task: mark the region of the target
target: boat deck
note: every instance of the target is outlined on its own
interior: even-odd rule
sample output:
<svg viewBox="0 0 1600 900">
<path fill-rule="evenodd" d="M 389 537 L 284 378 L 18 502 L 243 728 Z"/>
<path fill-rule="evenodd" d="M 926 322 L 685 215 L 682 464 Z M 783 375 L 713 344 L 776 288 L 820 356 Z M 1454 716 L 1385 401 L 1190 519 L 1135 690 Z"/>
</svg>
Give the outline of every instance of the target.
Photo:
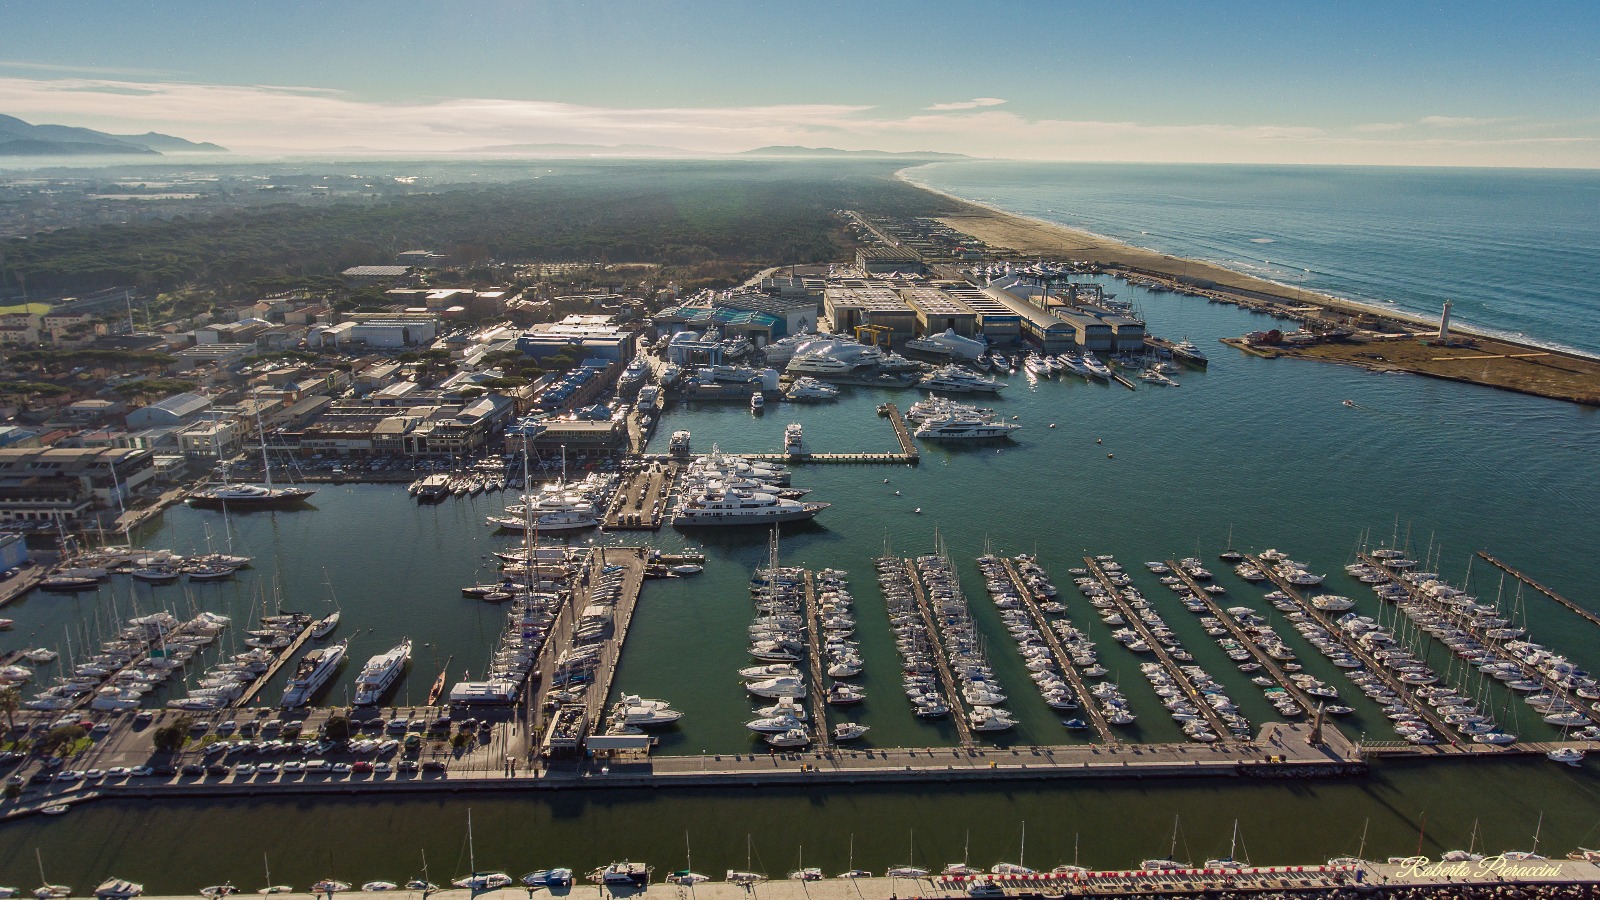
<svg viewBox="0 0 1600 900">
<path fill-rule="evenodd" d="M 1013 586 L 1023 600 L 1047 644 L 1058 663 L 1058 667 L 1071 685 L 1078 699 L 1080 711 L 1084 712 L 1102 740 L 1112 744 L 1119 740 L 1108 723 L 1099 705 L 1094 702 L 1071 657 L 1064 647 L 1039 606 L 1038 600 L 1025 582 L 1012 559 L 1004 558 L 1003 562 L 1005 570 Z"/>
<path fill-rule="evenodd" d="M 808 656 L 813 742 L 817 749 L 826 752 L 832 748 L 832 736 L 828 724 L 823 658 L 821 639 L 822 628 L 820 619 L 819 604 L 816 594 L 814 573 L 807 569 L 804 574 L 804 599 L 807 630 Z"/>
<path fill-rule="evenodd" d="M 274 660 L 265 672 L 253 682 L 231 705 L 235 708 L 242 708 L 250 704 L 281 669 L 284 665 L 290 662 L 311 637 L 311 633 L 317 623 L 317 619 L 311 618 L 297 636 Z"/>
<path fill-rule="evenodd" d="M 967 716 L 968 707 L 964 702 L 949 664 L 947 647 L 937 627 L 933 612 L 914 560 L 906 559 L 901 561 L 905 568 L 928 642 L 928 646 L 933 649 L 939 681 L 963 748 L 973 745 L 973 735 Z"/>
</svg>

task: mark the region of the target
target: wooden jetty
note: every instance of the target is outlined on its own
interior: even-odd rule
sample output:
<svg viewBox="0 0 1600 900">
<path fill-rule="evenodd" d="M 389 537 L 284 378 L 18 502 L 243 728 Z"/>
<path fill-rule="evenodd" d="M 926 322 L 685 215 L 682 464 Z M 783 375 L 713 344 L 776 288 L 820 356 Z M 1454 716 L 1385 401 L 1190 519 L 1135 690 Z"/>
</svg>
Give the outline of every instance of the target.
<svg viewBox="0 0 1600 900">
<path fill-rule="evenodd" d="M 807 569 L 804 573 L 804 597 L 810 678 L 811 718 L 814 744 L 819 751 L 826 752 L 831 748 L 831 733 L 828 726 L 826 695 L 821 637 L 821 622 L 813 572 Z"/>
<path fill-rule="evenodd" d="M 1507 564 L 1485 551 L 1478 551 L 1477 555 L 1486 561 L 1509 574 L 1536 591 L 1546 596 L 1594 624 L 1600 626 L 1600 616 L 1538 582 L 1517 569 Z"/>
<path fill-rule="evenodd" d="M 1279 662 L 1257 644 L 1254 638 L 1245 631 L 1176 561 L 1170 560 L 1166 563 L 1172 571 L 1206 606 L 1210 613 L 1226 627 L 1240 645 L 1247 649 L 1262 668 L 1277 684 L 1289 693 L 1307 714 L 1315 709 L 1319 701 L 1314 700 L 1289 678 Z"/>
<path fill-rule="evenodd" d="M 291 660 L 311 637 L 312 632 L 318 620 L 312 617 L 295 638 L 276 658 L 264 673 L 255 680 L 231 705 L 236 708 L 241 708 L 250 704 L 285 664 Z"/>
<path fill-rule="evenodd" d="M 580 611 L 587 603 L 588 592 L 595 579 L 608 567 L 619 565 L 625 568 L 620 593 L 613 611 L 613 625 L 611 633 L 602 644 L 599 663 L 593 683 L 586 697 L 591 726 L 605 721 L 605 712 L 616 670 L 642 587 L 645 553 L 644 548 L 597 548 L 591 551 L 587 566 L 588 576 L 574 591 L 572 608 Z"/>
<path fill-rule="evenodd" d="M 672 462 L 646 462 L 641 465 L 614 495 L 603 517 L 604 528 L 609 531 L 622 530 L 659 530 L 666 517 L 668 496 L 676 484 L 679 473 L 678 463 Z"/>
<path fill-rule="evenodd" d="M 1064 676 L 1071 684 L 1080 706 L 1103 741 L 1113 744 L 1119 740 L 1112 730 L 1099 705 L 1094 702 L 1075 665 L 1038 604 L 1037 599 L 1018 571 L 1013 559 L 1001 558 L 1008 577 L 1024 602 L 1051 651 L 1054 655 Z"/>
<path fill-rule="evenodd" d="M 894 430 L 896 438 L 904 455 L 915 458 L 919 456 L 919 450 L 914 442 L 913 437 L 905 421 L 896 404 L 889 402 L 879 407 L 880 413 L 888 418 Z"/>
<path fill-rule="evenodd" d="M 1130 390 L 1137 390 L 1136 385 L 1130 380 L 1118 372 L 1113 371 L 1111 377 L 1113 381 L 1120 384 Z"/>
<path fill-rule="evenodd" d="M 1177 661 L 1173 659 L 1145 622 L 1121 595 L 1120 590 L 1110 579 L 1098 561 L 1093 556 L 1084 556 L 1084 561 L 1091 573 L 1106 590 L 1127 622 L 1138 631 L 1142 639 L 1147 643 L 1159 662 L 1193 705 L 1197 707 L 1220 741 L 1230 740 L 1233 732 L 1227 723 L 1196 689 Z"/>
<path fill-rule="evenodd" d="M 776 453 L 747 453 L 738 455 L 745 459 L 798 464 L 862 464 L 893 465 L 916 465 L 919 461 L 917 454 L 891 453 L 802 453 L 798 454 Z"/>
<path fill-rule="evenodd" d="M 1246 560 L 1264 574 L 1280 590 L 1309 615 L 1349 652 L 1362 662 L 1364 669 L 1379 679 L 1399 696 L 1403 702 L 1421 717 L 1442 741 L 1455 732 L 1424 702 L 1415 695 L 1413 686 L 1401 681 L 1364 646 L 1335 624 L 1328 615 L 1314 606 L 1290 583 L 1275 571 L 1271 564 L 1251 554 L 1246 554 Z"/>
<path fill-rule="evenodd" d="M 902 561 L 909 576 L 910 585 L 934 656 L 939 680 L 963 747 L 973 744 L 972 731 L 967 716 L 967 709 L 950 668 L 946 645 L 938 628 L 919 573 L 914 560 L 906 559 Z"/>
</svg>

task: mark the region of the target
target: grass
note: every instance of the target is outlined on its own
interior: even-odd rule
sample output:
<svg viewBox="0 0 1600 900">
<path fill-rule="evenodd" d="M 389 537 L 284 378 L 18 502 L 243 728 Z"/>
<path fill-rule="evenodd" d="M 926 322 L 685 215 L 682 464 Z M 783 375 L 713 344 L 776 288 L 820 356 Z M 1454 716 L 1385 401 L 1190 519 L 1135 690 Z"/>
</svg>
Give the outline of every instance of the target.
<svg viewBox="0 0 1600 900">
<path fill-rule="evenodd" d="M 51 305 L 47 303 L 27 303 L 7 306 L 0 306 L 0 315 L 8 315 L 21 313 L 36 314 L 42 314 L 46 313 L 51 309 Z"/>
</svg>

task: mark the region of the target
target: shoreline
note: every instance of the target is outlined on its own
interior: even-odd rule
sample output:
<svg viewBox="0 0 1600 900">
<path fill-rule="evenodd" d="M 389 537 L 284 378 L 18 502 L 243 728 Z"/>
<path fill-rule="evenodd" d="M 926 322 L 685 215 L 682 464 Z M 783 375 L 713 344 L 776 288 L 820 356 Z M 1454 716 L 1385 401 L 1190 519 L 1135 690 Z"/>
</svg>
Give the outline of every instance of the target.
<svg viewBox="0 0 1600 900">
<path fill-rule="evenodd" d="M 1217 291 L 1242 290 L 1268 296 L 1282 303 L 1327 309 L 1343 313 L 1371 315 L 1432 330 L 1438 329 L 1438 316 L 1431 317 L 1374 302 L 1358 300 L 1262 278 L 1205 260 L 1180 256 L 1128 243 L 1119 239 L 1010 210 L 986 202 L 968 199 L 911 179 L 907 174 L 930 163 L 898 169 L 893 176 L 904 184 L 973 209 L 976 214 L 958 214 L 936 217 L 942 222 L 982 240 L 984 236 L 962 229 L 958 223 L 967 219 L 988 219 L 1017 232 L 1050 234 L 1054 240 L 1039 241 L 1031 247 L 1008 247 L 1018 252 L 1069 253 L 1075 251 L 1085 252 L 1084 260 L 1144 274 L 1162 275 L 1173 284 L 1199 287 L 1193 277 L 1204 271 Z M 1600 356 L 1578 349 L 1497 330 L 1451 318 L 1452 333 L 1599 362 Z M 1168 263 L 1159 267 L 1151 266 L 1149 273 L 1138 272 L 1153 262 Z"/>
<path fill-rule="evenodd" d="M 1225 338 L 1224 343 L 1256 356 L 1308 358 L 1357 366 L 1372 371 L 1396 371 L 1497 388 L 1590 406 L 1600 406 L 1600 358 L 1571 348 L 1541 343 L 1451 321 L 1451 345 L 1415 350 L 1437 332 L 1439 320 L 1266 280 L 1205 261 L 1166 254 L 1079 229 L 963 198 L 907 179 L 910 167 L 895 171 L 896 180 L 965 208 L 961 211 L 936 217 L 939 221 L 990 246 L 1014 252 L 1096 264 L 1111 277 L 1239 307 L 1292 321 L 1308 321 L 1325 312 L 1359 321 L 1360 336 L 1348 343 L 1323 343 L 1307 348 L 1279 345 L 1243 348 L 1238 338 Z M 1379 356 L 1369 352 L 1373 347 L 1393 348 L 1405 343 L 1413 351 Z M 1564 361 L 1570 365 L 1552 367 L 1544 364 L 1545 360 Z M 1461 366 L 1467 360 L 1484 361 L 1482 365 Z"/>
</svg>

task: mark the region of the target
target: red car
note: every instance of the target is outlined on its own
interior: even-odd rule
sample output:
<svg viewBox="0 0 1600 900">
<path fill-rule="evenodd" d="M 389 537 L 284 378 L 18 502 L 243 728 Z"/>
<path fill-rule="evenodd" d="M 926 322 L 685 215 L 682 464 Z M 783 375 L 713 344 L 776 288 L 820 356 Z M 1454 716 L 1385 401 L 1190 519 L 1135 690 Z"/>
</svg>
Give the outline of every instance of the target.
<svg viewBox="0 0 1600 900">
<path fill-rule="evenodd" d="M 352 766 L 352 772 L 357 774 L 370 773 L 374 770 L 371 762 L 364 761 L 356 761 Z"/>
</svg>

